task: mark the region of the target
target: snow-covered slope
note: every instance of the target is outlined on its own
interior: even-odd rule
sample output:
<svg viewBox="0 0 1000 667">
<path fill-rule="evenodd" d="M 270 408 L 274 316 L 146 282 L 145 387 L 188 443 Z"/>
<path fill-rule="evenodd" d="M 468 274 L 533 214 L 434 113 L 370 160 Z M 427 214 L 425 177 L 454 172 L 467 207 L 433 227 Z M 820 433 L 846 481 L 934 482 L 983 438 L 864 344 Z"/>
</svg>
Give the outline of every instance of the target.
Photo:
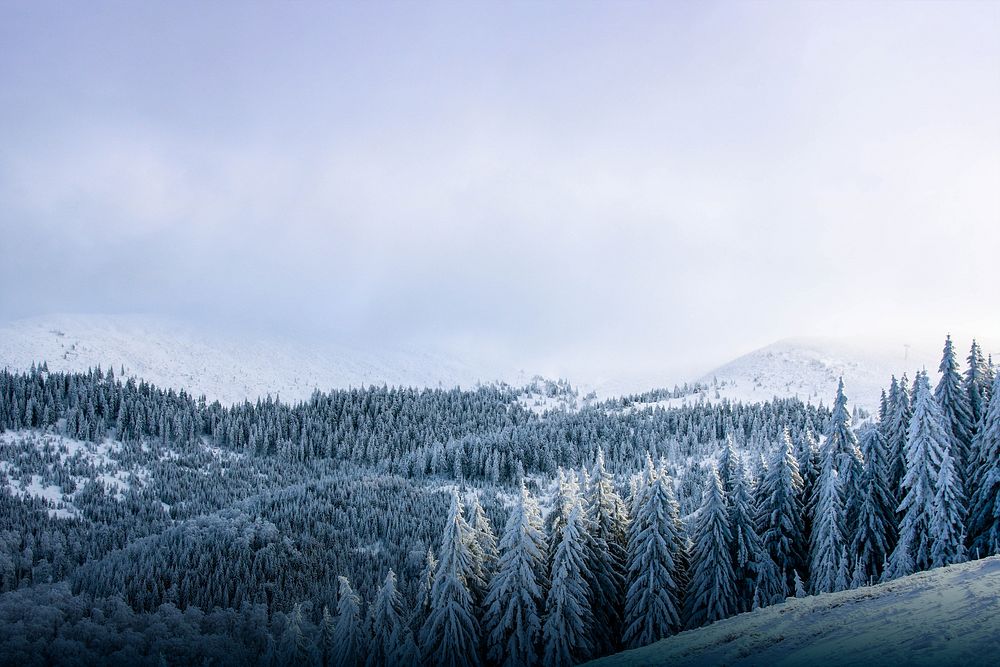
<svg viewBox="0 0 1000 667">
<path fill-rule="evenodd" d="M 916 370 L 925 368 L 935 374 L 940 360 L 943 335 L 940 340 L 868 340 L 845 338 L 797 338 L 780 341 L 739 357 L 698 379 L 711 387 L 705 393 L 705 399 L 726 398 L 736 401 L 755 402 L 767 400 L 774 396 L 799 398 L 815 403 L 821 401 L 829 405 L 835 395 L 838 378 L 843 376 L 847 394 L 852 404 L 872 411 L 878 406 L 881 389 L 887 386 L 892 375 L 901 376 L 905 371 L 912 378 Z M 971 341 L 959 338 L 956 342 L 958 352 L 963 361 Z"/>
<path fill-rule="evenodd" d="M 590 664 L 606 667 L 641 665 L 726 665 L 730 667 L 756 665 L 997 665 L 1000 654 L 1000 556 L 922 573 L 874 587 L 798 599 L 739 616 L 675 636 L 643 648 L 614 655 Z"/>
<path fill-rule="evenodd" d="M 378 384 L 430 387 L 473 386 L 476 382 L 496 380 L 517 381 L 520 376 L 468 363 L 446 354 L 417 349 L 365 349 L 332 343 L 308 344 L 250 334 L 226 334 L 165 319 L 140 316 L 61 315 L 27 319 L 0 326 L 0 368 L 26 369 L 34 362 L 46 361 L 51 370 L 70 371 L 113 365 L 117 373 L 122 365 L 128 373 L 162 386 L 180 388 L 227 403 L 276 394 L 287 400 L 306 399 L 314 390 Z"/>
</svg>

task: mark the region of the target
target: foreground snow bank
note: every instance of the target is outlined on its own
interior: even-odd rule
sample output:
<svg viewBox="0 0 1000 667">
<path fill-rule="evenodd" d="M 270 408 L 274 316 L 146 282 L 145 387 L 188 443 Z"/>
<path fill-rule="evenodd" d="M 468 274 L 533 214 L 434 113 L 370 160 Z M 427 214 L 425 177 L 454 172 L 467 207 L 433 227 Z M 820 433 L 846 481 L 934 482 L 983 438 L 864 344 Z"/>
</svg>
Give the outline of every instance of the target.
<svg viewBox="0 0 1000 667">
<path fill-rule="evenodd" d="M 707 627 L 683 633 L 643 648 L 618 654 L 590 664 L 607 666 L 658 665 L 933 665 L 996 665 L 1000 659 L 1000 556 L 917 574 L 877 586 L 799 599 L 734 617 Z"/>
</svg>

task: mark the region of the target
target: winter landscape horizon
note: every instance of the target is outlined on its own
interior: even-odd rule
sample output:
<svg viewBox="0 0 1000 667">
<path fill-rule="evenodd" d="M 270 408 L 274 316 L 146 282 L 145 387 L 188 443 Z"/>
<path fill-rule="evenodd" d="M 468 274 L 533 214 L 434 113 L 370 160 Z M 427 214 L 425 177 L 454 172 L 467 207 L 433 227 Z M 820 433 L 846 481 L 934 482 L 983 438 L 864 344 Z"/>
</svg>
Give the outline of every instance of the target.
<svg viewBox="0 0 1000 667">
<path fill-rule="evenodd" d="M 343 667 L 568 667 L 574 665 L 993 665 L 1000 650 L 1000 20 L 1000 3 L 971 0 L 632 2 L 238 2 L 0 1 L 0 383 L 0 665 L 231 665 Z"/>
</svg>

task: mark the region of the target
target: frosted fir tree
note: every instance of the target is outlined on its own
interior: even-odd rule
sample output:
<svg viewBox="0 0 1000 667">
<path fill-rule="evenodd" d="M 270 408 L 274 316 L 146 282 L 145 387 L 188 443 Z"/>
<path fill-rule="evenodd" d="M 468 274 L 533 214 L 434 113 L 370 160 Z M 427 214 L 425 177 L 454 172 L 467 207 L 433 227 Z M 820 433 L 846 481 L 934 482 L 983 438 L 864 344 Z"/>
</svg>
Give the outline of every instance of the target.
<svg viewBox="0 0 1000 667">
<path fill-rule="evenodd" d="M 331 615 L 328 608 L 324 606 L 319 628 L 319 649 L 322 666 L 327 667 L 333 663 L 333 657 L 335 653 L 335 633 L 336 625 L 334 617 Z"/>
<path fill-rule="evenodd" d="M 864 464 L 859 485 L 860 501 L 859 512 L 848 552 L 854 557 L 853 581 L 860 581 L 860 585 L 880 579 L 885 562 L 896 542 L 896 525 L 893 495 L 887 487 L 883 462 L 886 454 L 885 442 L 881 432 L 871 424 L 861 430 L 860 443 Z"/>
<path fill-rule="evenodd" d="M 633 520 L 629 528 L 626 598 L 624 616 L 623 643 L 627 648 L 639 648 L 677 632 L 681 625 L 681 609 L 687 576 L 685 570 L 686 558 L 684 537 L 671 480 L 665 473 L 656 470 L 648 456 L 645 473 L 636 490 Z"/>
<path fill-rule="evenodd" d="M 986 405 L 989 388 L 987 384 L 987 379 L 990 372 L 979 345 L 973 340 L 967 360 L 967 368 L 964 379 L 964 389 L 968 397 L 968 404 L 973 431 L 977 430 L 985 412 Z"/>
<path fill-rule="evenodd" d="M 732 539 L 725 493 L 717 471 L 712 466 L 703 494 L 702 503 L 694 523 L 694 542 L 691 558 L 692 571 L 686 601 L 687 628 L 696 628 L 725 618 L 737 612 L 737 604 L 730 544 Z"/>
<path fill-rule="evenodd" d="M 549 560 L 547 570 L 551 570 L 551 561 L 554 556 L 557 543 L 561 534 L 562 527 L 565 523 L 572 508 L 579 500 L 579 487 L 576 475 L 571 472 L 567 474 L 561 467 L 557 471 L 555 482 L 556 488 L 552 500 L 552 507 L 546 516 L 544 522 L 544 529 L 549 541 L 547 551 Z"/>
<path fill-rule="evenodd" d="M 727 434 L 723 451 L 720 457 L 718 468 L 718 474 L 722 482 L 724 491 L 727 497 L 732 495 L 735 478 L 737 474 L 737 466 L 741 464 L 740 457 L 736 452 L 733 438 L 731 434 Z"/>
<path fill-rule="evenodd" d="M 916 571 L 927 569 L 932 566 L 932 536 L 930 527 L 937 481 L 943 457 L 948 448 L 950 440 L 940 409 L 932 396 L 927 375 L 922 372 L 917 375 L 914 408 L 907 440 L 906 455 L 907 470 L 902 482 L 904 495 L 898 510 L 902 516 L 899 527 L 900 539 L 890 558 L 890 571 L 909 573 L 904 566 L 909 562 Z M 898 558 L 899 564 L 893 563 Z"/>
<path fill-rule="evenodd" d="M 411 629 L 415 634 L 419 634 L 420 630 L 430 613 L 434 575 L 438 565 L 433 550 L 429 547 L 425 556 L 423 565 L 415 585 L 414 602 L 414 609 L 411 615 Z"/>
<path fill-rule="evenodd" d="M 769 588 L 778 588 L 779 584 L 777 571 L 769 557 L 764 551 L 755 523 L 757 512 L 752 496 L 749 492 L 744 465 L 741 459 L 737 458 L 733 475 L 732 491 L 729 500 L 729 519 L 731 535 L 730 550 L 734 572 L 734 585 L 736 596 L 736 613 L 748 611 L 752 608 L 754 595 L 759 580 L 762 576 L 767 579 Z"/>
<path fill-rule="evenodd" d="M 881 425 L 886 442 L 887 455 L 885 467 L 888 487 L 894 494 L 897 505 L 902 499 L 902 481 L 906 471 L 906 445 L 912 413 L 906 375 L 904 374 L 900 382 L 893 376 L 889 394 L 888 423 Z"/>
<path fill-rule="evenodd" d="M 773 460 L 761 482 L 759 493 L 761 499 L 757 524 L 765 551 L 778 569 L 781 588 L 776 590 L 762 589 L 767 604 L 780 601 L 794 589 L 794 571 L 802 568 L 804 563 L 802 509 L 801 497 L 802 483 L 787 429 Z"/>
<path fill-rule="evenodd" d="M 837 455 L 833 448 L 826 448 L 823 465 L 818 481 L 814 507 L 812 539 L 810 551 L 810 581 L 813 594 L 834 592 L 838 590 L 838 577 L 841 566 L 841 553 L 844 545 L 843 520 L 844 513 L 841 502 L 840 477 L 834 463 Z"/>
<path fill-rule="evenodd" d="M 586 573 L 585 532 L 587 528 L 583 509 L 578 498 L 573 500 L 566 520 L 559 530 L 550 575 L 551 584 L 546 600 L 544 621 L 542 630 L 543 660 L 546 667 L 560 667 L 578 664 L 591 656 L 592 645 L 590 635 L 593 625 L 593 616 L 590 604 Z"/>
<path fill-rule="evenodd" d="M 495 569 L 498 556 L 496 537 L 476 494 L 472 493 L 469 509 L 471 533 L 470 550 L 472 557 L 472 574 L 469 579 L 469 584 L 476 606 L 481 605 L 485 597 L 489 581 L 492 577 Z"/>
<path fill-rule="evenodd" d="M 619 647 L 624 599 L 624 585 L 626 554 L 628 518 L 623 501 L 615 489 L 612 477 L 605 468 L 603 450 L 599 450 L 586 488 L 585 505 L 591 535 L 589 561 L 591 601 L 595 619 L 594 636 L 596 654 L 610 653 Z"/>
<path fill-rule="evenodd" d="M 969 404 L 969 395 L 963 388 L 955 351 L 949 334 L 946 338 L 939 370 L 941 377 L 935 389 L 935 397 L 940 407 L 951 438 L 950 451 L 956 462 L 956 468 L 963 486 L 970 476 L 973 463 L 970 450 L 974 424 Z"/>
<path fill-rule="evenodd" d="M 969 533 L 972 539 L 971 555 L 977 558 L 1000 554 L 1000 373 L 995 378 L 992 388 L 992 395 L 974 440 L 974 450 L 976 463 L 972 486 L 973 494 L 970 506 Z"/>
<path fill-rule="evenodd" d="M 543 601 L 545 554 L 546 543 L 537 506 L 522 483 L 519 500 L 509 515 L 499 546 L 498 571 L 491 581 L 484 607 L 483 629 L 486 636 L 487 658 L 490 664 L 505 667 L 531 666 L 538 663 L 537 647 L 541 631 L 541 612 Z"/>
<path fill-rule="evenodd" d="M 360 664 L 364 656 L 365 642 L 362 628 L 361 609 L 361 599 L 354 591 L 346 577 L 340 576 L 338 580 L 339 584 L 337 615 L 334 633 L 334 648 L 332 660 L 332 664 L 337 667 L 354 667 Z"/>
<path fill-rule="evenodd" d="M 296 603 L 286 619 L 286 623 L 277 646 L 278 654 L 283 664 L 309 665 L 314 663 L 314 655 L 311 644 L 302 629 L 303 619 L 301 604 Z"/>
<path fill-rule="evenodd" d="M 424 662 L 428 664 L 455 667 L 480 664 L 479 649 L 480 628 L 474 612 L 474 601 L 468 583 L 474 566 L 470 544 L 472 540 L 471 530 L 463 516 L 462 504 L 457 491 L 453 493 L 451 507 L 446 521 L 439 553 L 439 560 L 431 595 L 431 611 L 420 633 L 420 645 Z"/>
<path fill-rule="evenodd" d="M 378 591 L 371 607 L 369 625 L 371 629 L 371 639 L 366 663 L 367 667 L 376 667 L 394 662 L 401 640 L 405 634 L 405 612 L 402 598 L 397 588 L 395 573 L 390 569 Z"/>
<path fill-rule="evenodd" d="M 938 567 L 967 561 L 965 546 L 965 500 L 953 457 L 947 449 L 943 454 L 937 481 L 930 522 L 930 530 L 932 538 L 931 549 L 931 566 Z"/>
<path fill-rule="evenodd" d="M 846 535 L 854 532 L 860 503 L 859 492 L 859 481 L 862 473 L 863 461 L 857 438 L 851 427 L 852 423 L 851 416 L 847 406 L 847 400 L 842 377 L 838 384 L 837 394 L 831 416 L 831 422 L 824 448 L 830 450 L 834 457 L 832 463 L 838 474 L 843 514 L 842 525 Z"/>
</svg>

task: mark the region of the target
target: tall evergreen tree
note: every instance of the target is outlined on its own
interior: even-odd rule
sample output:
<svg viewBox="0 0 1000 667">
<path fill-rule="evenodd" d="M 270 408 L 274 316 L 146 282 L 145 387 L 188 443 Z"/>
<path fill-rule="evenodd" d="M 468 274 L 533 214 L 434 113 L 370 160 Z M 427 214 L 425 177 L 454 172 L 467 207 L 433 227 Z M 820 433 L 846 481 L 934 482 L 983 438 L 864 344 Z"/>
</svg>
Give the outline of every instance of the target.
<svg viewBox="0 0 1000 667">
<path fill-rule="evenodd" d="M 971 538 L 971 554 L 977 558 L 1000 554 L 1000 374 L 997 374 L 992 387 L 992 396 L 975 437 L 973 450 L 975 455 L 976 465 L 973 477 L 973 493 L 969 523 L 969 530 Z"/>
<path fill-rule="evenodd" d="M 902 481 L 906 471 L 906 445 L 912 413 L 906 375 L 904 374 L 900 382 L 893 376 L 889 396 L 888 423 L 884 425 L 883 433 L 887 444 L 886 478 L 890 490 L 894 493 L 897 504 L 902 500 Z"/>
<path fill-rule="evenodd" d="M 710 470 L 702 501 L 694 526 L 694 544 L 691 556 L 692 569 L 689 592 L 686 597 L 687 628 L 694 628 L 715 622 L 736 613 L 737 605 L 732 558 L 730 547 L 732 536 L 725 492 L 715 467 Z"/>
<path fill-rule="evenodd" d="M 474 567 L 470 543 L 472 539 L 471 530 L 463 516 L 462 504 L 457 491 L 453 493 L 451 507 L 446 521 L 432 593 L 432 606 L 430 614 L 421 631 L 421 647 L 425 664 L 453 667 L 480 664 L 479 653 L 479 625 L 474 612 L 474 603 L 468 582 Z"/>
<path fill-rule="evenodd" d="M 587 525 L 580 498 L 572 498 L 570 509 L 564 524 L 560 527 L 550 574 L 551 585 L 546 599 L 545 618 L 542 630 L 545 667 L 559 667 L 577 664 L 589 658 L 592 650 L 591 633 L 593 626 L 593 615 L 590 604 L 586 572 L 586 555 L 585 544 Z"/>
<path fill-rule="evenodd" d="M 490 664 L 506 667 L 527 667 L 538 663 L 537 647 L 541 631 L 541 606 L 543 602 L 543 591 L 546 542 L 538 509 L 522 483 L 519 501 L 509 515 L 499 547 L 500 551 L 497 573 L 491 581 L 485 605 L 483 626 L 487 639 L 487 658 Z"/>
<path fill-rule="evenodd" d="M 362 628 L 361 611 L 361 601 L 359 597 L 354 591 L 346 577 L 338 577 L 339 585 L 337 616 L 334 634 L 334 648 L 332 662 L 336 667 L 354 667 L 360 664 L 363 658 L 366 644 Z"/>
<path fill-rule="evenodd" d="M 794 574 L 802 568 L 804 562 L 801 494 L 802 484 L 789 435 L 786 430 L 774 458 L 761 481 L 759 514 L 757 524 L 764 548 L 780 573 L 780 588 L 775 590 L 762 589 L 765 603 L 770 604 L 781 600 L 794 590 Z"/>
<path fill-rule="evenodd" d="M 841 590 L 839 579 L 843 562 L 842 555 L 844 548 L 844 515 L 838 470 L 835 465 L 837 454 L 834 448 L 828 446 L 825 450 L 822 470 L 819 478 L 814 506 L 812 541 L 810 553 L 810 583 L 814 593 L 827 593 Z"/>
<path fill-rule="evenodd" d="M 477 495 L 472 493 L 469 507 L 471 538 L 469 544 L 472 557 L 472 574 L 469 579 L 469 586 L 478 609 L 485 597 L 489 582 L 493 575 L 495 569 L 498 556 L 496 536 L 480 503 Z"/>
<path fill-rule="evenodd" d="M 844 385 L 842 377 L 838 384 L 837 393 L 831 417 L 830 428 L 824 446 L 833 457 L 832 464 L 837 472 L 838 484 L 840 490 L 842 513 L 842 535 L 852 535 L 856 529 L 860 503 L 859 491 L 863 465 L 863 458 L 859 448 L 857 438 L 851 427 L 852 421 L 850 413 L 847 408 L 847 398 L 844 391 Z"/>
<path fill-rule="evenodd" d="M 765 552 L 755 524 L 757 509 L 747 486 L 745 469 L 741 459 L 737 458 L 735 465 L 729 511 L 731 538 L 730 550 L 732 558 L 737 603 L 735 612 L 740 613 L 748 611 L 752 608 L 754 595 L 759 579 L 763 578 L 769 582 L 765 587 L 775 589 L 780 586 L 777 569 L 769 557 Z"/>
<path fill-rule="evenodd" d="M 859 585 L 879 581 L 885 563 L 896 541 L 895 503 L 886 482 L 884 461 L 886 454 L 886 444 L 881 432 L 873 426 L 869 425 L 861 430 L 860 445 L 864 462 L 859 488 L 860 492 L 860 504 L 858 517 L 848 554 L 854 558 L 854 570 L 853 578 Z"/>
<path fill-rule="evenodd" d="M 970 450 L 974 424 L 969 404 L 969 393 L 963 390 L 954 348 L 949 334 L 946 338 L 939 370 L 941 377 L 935 389 L 935 397 L 941 409 L 950 435 L 950 450 L 956 461 L 956 468 L 962 484 L 969 478 L 973 463 Z"/>
<path fill-rule="evenodd" d="M 628 579 L 624 617 L 623 644 L 631 649 L 643 646 L 675 633 L 680 627 L 683 592 L 687 582 L 685 570 L 684 537 L 671 481 L 665 473 L 654 468 L 651 459 L 647 456 L 646 470 L 633 500 L 634 516 L 629 528 L 628 555 Z"/>
<path fill-rule="evenodd" d="M 967 561 L 965 546 L 965 500 L 955 466 L 954 460 L 947 448 L 943 453 L 937 481 L 930 522 L 930 531 L 932 536 L 931 551 L 931 566 L 938 567 Z"/>
<path fill-rule="evenodd" d="M 932 566 L 930 521 L 933 514 L 933 506 L 937 482 L 943 457 L 947 451 L 950 439 L 940 409 L 932 396 L 926 372 L 917 374 L 913 414 L 908 435 L 906 454 L 907 469 L 902 484 L 904 495 L 898 511 L 903 515 L 899 525 L 900 539 L 890 558 L 891 571 L 899 577 L 898 573 L 909 574 L 903 566 L 909 562 L 917 570 L 925 570 Z M 908 554 L 898 553 L 904 549 L 910 550 Z"/>
<path fill-rule="evenodd" d="M 614 487 L 613 479 L 605 468 L 603 450 L 599 449 L 586 490 L 586 510 L 591 535 L 588 567 L 591 577 L 589 582 L 592 606 L 595 620 L 594 631 L 595 653 L 599 655 L 612 652 L 619 647 L 624 599 L 624 579 L 625 573 L 628 519 L 623 502 Z"/>
<path fill-rule="evenodd" d="M 968 403 L 973 431 L 977 430 L 984 413 L 989 388 L 986 384 L 989 368 L 983 356 L 981 349 L 975 340 L 973 340 L 967 360 L 968 365 L 965 375 L 964 389 L 968 397 Z"/>
<path fill-rule="evenodd" d="M 397 656 L 404 637 L 408 630 L 403 602 L 397 587 L 395 573 L 390 569 L 378 591 L 371 607 L 369 624 L 372 632 L 372 637 L 366 663 L 367 667 L 377 667 L 388 664 L 398 664 Z"/>
</svg>

